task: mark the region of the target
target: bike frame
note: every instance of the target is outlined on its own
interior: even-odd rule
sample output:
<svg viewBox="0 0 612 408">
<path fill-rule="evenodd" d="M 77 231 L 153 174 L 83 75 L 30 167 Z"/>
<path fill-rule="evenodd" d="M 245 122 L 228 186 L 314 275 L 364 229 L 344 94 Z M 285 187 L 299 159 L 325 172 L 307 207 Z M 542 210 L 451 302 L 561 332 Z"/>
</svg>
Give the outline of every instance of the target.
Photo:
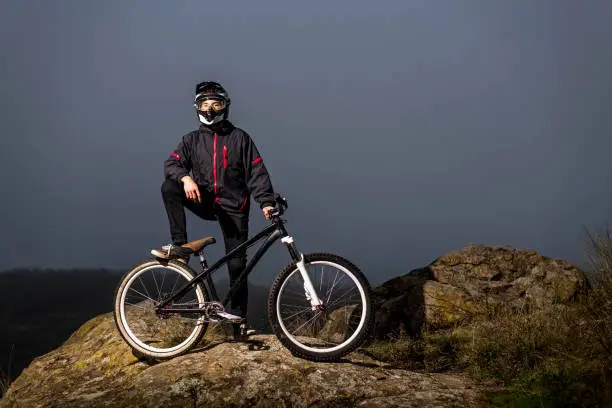
<svg viewBox="0 0 612 408">
<path fill-rule="evenodd" d="M 176 292 L 156 306 L 156 309 L 165 313 L 191 313 L 198 312 L 204 314 L 204 311 L 200 309 L 189 309 L 171 308 L 167 307 L 168 303 L 182 296 L 195 284 L 205 280 L 210 290 L 212 300 L 219 301 L 215 286 L 212 280 L 212 274 L 217 271 L 240 251 L 245 250 L 264 238 L 266 239 L 260 246 L 236 281 L 231 287 L 228 293 L 222 303 L 226 308 L 231 298 L 231 297 L 237 289 L 239 284 L 249 275 L 259 261 L 276 240 L 280 239 L 287 246 L 292 261 L 298 264 L 301 272 L 305 273 L 303 266 L 303 257 L 297 250 L 292 237 L 288 235 L 284 225 L 285 221 L 275 216 L 272 223 L 261 231 L 227 253 L 209 268 L 203 254 L 203 249 L 196 254 L 200 256 L 200 263 L 202 271 L 191 280 L 185 284 Z M 309 279 L 305 285 L 314 292 Z M 314 297 L 316 302 L 319 302 L 315 293 Z"/>
</svg>

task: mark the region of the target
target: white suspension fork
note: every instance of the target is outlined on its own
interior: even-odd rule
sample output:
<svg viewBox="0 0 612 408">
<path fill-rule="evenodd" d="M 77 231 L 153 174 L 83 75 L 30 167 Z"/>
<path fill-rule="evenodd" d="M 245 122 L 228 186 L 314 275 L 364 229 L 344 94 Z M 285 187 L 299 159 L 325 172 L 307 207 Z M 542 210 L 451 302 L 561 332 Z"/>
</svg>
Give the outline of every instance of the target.
<svg viewBox="0 0 612 408">
<path fill-rule="evenodd" d="M 298 269 L 300 272 L 304 281 L 304 287 L 305 293 L 307 300 L 310 300 L 313 311 L 320 305 L 322 304 L 322 301 L 320 300 L 312 283 L 305 267 L 304 258 L 303 254 L 300 254 L 301 260 L 297 264 Z"/>
<path fill-rule="evenodd" d="M 313 310 L 316 310 L 317 306 L 322 305 L 322 302 L 318 296 L 307 271 L 305 267 L 304 256 L 302 253 L 299 253 L 300 257 L 300 261 L 297 262 L 296 265 L 303 279 L 304 283 L 304 287 L 306 299 L 310 301 Z M 290 235 L 281 239 L 282 242 L 288 245 L 294 244 L 294 240 Z M 295 249 L 295 246 L 292 247 Z"/>
</svg>

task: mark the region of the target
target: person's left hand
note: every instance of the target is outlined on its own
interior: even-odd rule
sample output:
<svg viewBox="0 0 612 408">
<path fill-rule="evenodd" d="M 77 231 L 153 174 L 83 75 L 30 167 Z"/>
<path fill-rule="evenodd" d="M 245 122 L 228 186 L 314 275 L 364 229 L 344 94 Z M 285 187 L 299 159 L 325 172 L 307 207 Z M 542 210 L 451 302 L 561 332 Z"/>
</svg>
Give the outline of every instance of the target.
<svg viewBox="0 0 612 408">
<path fill-rule="evenodd" d="M 262 210 L 266 219 L 270 219 L 271 217 L 270 212 L 275 208 L 271 206 L 267 206 L 262 209 Z"/>
</svg>

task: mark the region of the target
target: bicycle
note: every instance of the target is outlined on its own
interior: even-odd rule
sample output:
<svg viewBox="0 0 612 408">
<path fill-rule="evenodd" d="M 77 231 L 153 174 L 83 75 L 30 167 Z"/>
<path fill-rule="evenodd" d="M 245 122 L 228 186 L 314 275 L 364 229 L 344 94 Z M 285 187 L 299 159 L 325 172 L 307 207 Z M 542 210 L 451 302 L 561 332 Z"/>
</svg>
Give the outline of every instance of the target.
<svg viewBox="0 0 612 408">
<path fill-rule="evenodd" d="M 200 342 L 211 322 L 228 323 L 235 322 L 225 310 L 240 281 L 247 277 L 272 244 L 279 239 L 288 248 L 291 263 L 278 273 L 270 288 L 268 299 L 268 322 L 279 341 L 297 357 L 313 361 L 331 361 L 339 359 L 362 345 L 370 332 L 373 316 L 371 308 L 371 286 L 357 266 L 341 256 L 327 253 L 302 254 L 297 248 L 293 237 L 288 234 L 281 216 L 288 207 L 287 200 L 277 195 L 274 209 L 271 213 L 271 224 L 222 257 L 209 268 L 203 249 L 217 241 L 211 236 L 183 245 L 199 258 L 201 270 L 198 274 L 186 263 L 173 259 L 150 258 L 136 265 L 122 277 L 115 291 L 114 310 L 115 323 L 122 337 L 133 350 L 149 358 L 160 360 L 170 359 L 186 353 Z M 211 276 L 237 252 L 254 244 L 265 239 L 253 255 L 240 276 L 231 287 L 222 303 L 219 298 Z M 334 268 L 335 272 L 325 273 L 326 266 Z M 338 299 L 332 299 L 332 294 L 341 294 Z M 161 274 L 154 273 L 159 267 Z"/>
</svg>

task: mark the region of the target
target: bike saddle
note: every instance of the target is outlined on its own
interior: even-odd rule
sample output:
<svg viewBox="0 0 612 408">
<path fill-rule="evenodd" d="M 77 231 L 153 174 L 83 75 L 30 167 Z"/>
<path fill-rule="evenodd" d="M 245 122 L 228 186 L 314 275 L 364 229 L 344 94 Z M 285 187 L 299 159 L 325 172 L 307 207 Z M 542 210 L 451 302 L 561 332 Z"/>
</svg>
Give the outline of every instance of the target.
<svg viewBox="0 0 612 408">
<path fill-rule="evenodd" d="M 189 242 L 181 246 L 183 247 L 191 249 L 194 253 L 196 253 L 200 251 L 205 247 L 212 244 L 216 243 L 216 239 L 213 237 L 209 236 L 198 240 Z"/>
</svg>

